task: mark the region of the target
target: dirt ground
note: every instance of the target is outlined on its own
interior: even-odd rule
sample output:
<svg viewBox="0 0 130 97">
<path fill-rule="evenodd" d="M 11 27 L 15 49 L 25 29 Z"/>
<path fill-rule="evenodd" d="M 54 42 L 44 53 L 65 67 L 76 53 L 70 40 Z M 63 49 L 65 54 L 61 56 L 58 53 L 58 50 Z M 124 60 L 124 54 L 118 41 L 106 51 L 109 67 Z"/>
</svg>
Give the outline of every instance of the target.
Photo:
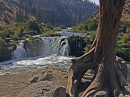
<svg viewBox="0 0 130 97">
<path fill-rule="evenodd" d="M 25 72 L 17 74 L 12 74 L 0 75 L 0 97 L 17 97 L 20 92 L 25 89 L 32 84 L 34 83 L 30 83 L 30 79 L 31 79 L 35 76 L 42 76 L 43 73 L 46 72 L 50 73 L 53 77 L 49 78 L 49 81 L 54 81 L 54 83 L 61 85 L 65 87 L 66 87 L 67 79 L 67 69 L 63 68 L 62 69 L 58 67 L 48 67 L 44 70 L 33 72 Z"/>
<path fill-rule="evenodd" d="M 67 70 L 66 68 L 52 67 L 46 67 L 46 69 L 44 70 L 33 72 L 25 72 L 17 74 L 12 74 L 0 75 L 0 97 L 18 97 L 19 93 L 21 96 L 21 92 L 22 94 L 24 89 L 25 91 L 27 88 L 28 87 L 34 83 L 31 83 L 32 79 L 36 76 L 38 76 L 37 82 L 39 79 L 39 81 L 42 80 L 46 80 L 53 81 L 53 82 L 62 86 L 66 87 L 67 81 Z M 46 79 L 41 78 L 43 77 L 45 78 L 45 76 L 43 76 L 43 74 L 45 75 L 45 72 L 49 73 L 50 75 L 46 77 Z M 129 92 L 130 90 L 130 83 L 129 85 Z"/>
</svg>

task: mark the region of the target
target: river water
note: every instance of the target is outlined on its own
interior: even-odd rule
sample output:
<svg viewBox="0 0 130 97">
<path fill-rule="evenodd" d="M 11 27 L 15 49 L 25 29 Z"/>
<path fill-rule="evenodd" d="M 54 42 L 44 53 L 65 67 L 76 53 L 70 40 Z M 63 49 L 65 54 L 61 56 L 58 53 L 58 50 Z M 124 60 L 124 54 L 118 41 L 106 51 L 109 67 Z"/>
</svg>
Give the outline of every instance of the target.
<svg viewBox="0 0 130 97">
<path fill-rule="evenodd" d="M 76 33 L 66 32 L 68 31 L 64 29 L 63 31 L 57 32 L 59 33 L 63 36 L 61 37 L 42 37 L 43 42 L 45 45 L 44 49 L 45 51 L 43 55 L 42 56 L 34 57 L 26 57 L 26 52 L 21 41 L 19 43 L 17 46 L 16 51 L 15 49 L 12 53 L 12 60 L 7 61 L 3 62 L 0 62 L 0 74 L 14 73 L 18 73 L 28 71 L 34 71 L 43 69 L 47 66 L 57 66 L 66 67 L 68 68 L 71 64 L 71 59 L 75 57 L 68 56 L 69 50 L 69 46 L 67 41 L 66 38 L 72 35 L 80 36 L 84 36 L 84 34 L 80 33 Z M 128 65 L 129 73 L 128 78 L 128 82 L 130 82 L 130 63 L 126 64 Z M 64 39 L 64 41 L 60 41 Z"/>
<path fill-rule="evenodd" d="M 69 46 L 67 38 L 68 37 L 72 35 L 79 36 L 84 36 L 84 34 L 80 33 L 76 33 L 68 32 L 67 29 L 62 29 L 64 30 L 57 32 L 59 33 L 63 36 L 59 37 L 40 37 L 40 35 L 34 36 L 37 37 L 38 37 L 42 39 L 44 46 L 42 51 L 39 52 L 43 53 L 43 55 L 35 57 L 27 57 L 27 51 L 29 51 L 30 50 L 25 50 L 23 45 L 24 45 L 22 40 L 21 39 L 17 45 L 16 44 L 16 48 L 12 53 L 12 60 L 7 61 L 3 62 L 0 62 L 0 74 L 14 73 L 18 73 L 26 71 L 32 71 L 44 69 L 47 66 L 54 66 L 69 67 L 71 63 L 71 59 L 74 57 L 69 56 Z"/>
<path fill-rule="evenodd" d="M 3 62 L 0 63 L 1 68 L 0 73 L 1 74 L 14 73 L 18 73 L 26 71 L 32 71 L 44 69 L 46 66 L 55 66 L 68 67 L 70 66 L 72 57 L 63 56 L 59 56 L 55 54 L 50 55 L 45 57 L 41 56 L 32 58 L 27 58 L 20 61 L 21 60 L 17 61 L 19 60 L 14 60 Z"/>
</svg>

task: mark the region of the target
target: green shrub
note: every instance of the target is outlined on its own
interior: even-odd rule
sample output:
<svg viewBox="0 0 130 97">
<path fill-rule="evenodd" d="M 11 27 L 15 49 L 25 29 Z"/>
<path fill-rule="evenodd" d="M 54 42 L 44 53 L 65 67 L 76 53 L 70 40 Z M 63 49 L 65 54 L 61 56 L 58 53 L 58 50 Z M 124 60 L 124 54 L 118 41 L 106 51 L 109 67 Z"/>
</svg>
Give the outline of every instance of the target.
<svg viewBox="0 0 130 97">
<path fill-rule="evenodd" d="M 29 24 L 29 28 L 31 31 L 35 31 L 36 33 L 34 34 L 41 34 L 40 28 L 39 28 L 38 24 L 34 21 L 30 21 Z"/>
<path fill-rule="evenodd" d="M 51 37 L 56 36 L 60 36 L 60 34 L 55 32 L 51 30 L 44 32 L 43 35 L 45 37 Z"/>
<path fill-rule="evenodd" d="M 122 57 L 124 60 L 129 61 L 130 61 L 130 49 L 128 48 L 118 48 L 117 46 L 116 51 L 117 56 Z"/>
</svg>

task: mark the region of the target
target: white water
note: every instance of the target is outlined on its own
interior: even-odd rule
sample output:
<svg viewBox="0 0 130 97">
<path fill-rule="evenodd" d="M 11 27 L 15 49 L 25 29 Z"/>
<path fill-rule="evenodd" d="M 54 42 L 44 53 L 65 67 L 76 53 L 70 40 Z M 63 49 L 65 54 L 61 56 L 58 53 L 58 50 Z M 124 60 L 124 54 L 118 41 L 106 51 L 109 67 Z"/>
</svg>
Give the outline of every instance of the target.
<svg viewBox="0 0 130 97">
<path fill-rule="evenodd" d="M 44 56 L 53 55 L 51 54 L 56 54 L 62 56 L 69 56 L 69 46 L 68 42 L 67 37 L 52 37 L 54 38 L 50 37 L 42 37 L 43 42 L 44 46 Z"/>
<path fill-rule="evenodd" d="M 50 55 L 54 52 L 53 51 L 51 40 L 50 38 L 42 38 L 42 39 L 44 46 L 44 56 Z"/>
<path fill-rule="evenodd" d="M 55 31 L 58 33 L 62 35 L 63 36 L 64 36 L 68 37 L 73 35 L 77 36 L 81 36 L 82 37 L 86 35 L 84 33 L 74 32 L 70 32 L 66 29 L 62 29 L 62 31 Z"/>
<path fill-rule="evenodd" d="M 61 45 L 60 49 L 61 47 L 60 51 L 60 55 L 63 56 L 69 56 L 69 45 L 67 39 L 64 40 L 66 41 L 62 41 L 60 47 Z"/>
<path fill-rule="evenodd" d="M 56 54 L 52 54 L 54 55 L 43 57 L 42 56 L 40 57 L 30 58 L 22 60 L 23 61 L 18 61 L 14 60 L 13 62 L 13 60 L 11 61 L 0 63 L 1 67 L 0 74 L 13 73 L 18 73 L 26 71 L 32 71 L 44 69 L 46 66 L 55 66 L 68 67 L 70 66 L 72 57 L 58 56 Z"/>
<path fill-rule="evenodd" d="M 22 47 L 24 46 L 23 41 L 19 41 L 19 42 L 16 46 L 16 51 L 15 49 L 12 53 L 12 58 L 10 59 L 19 59 L 27 57 L 26 56 L 26 50 Z"/>
<path fill-rule="evenodd" d="M 43 42 L 44 46 L 44 54 L 41 56 L 30 58 L 26 58 L 26 51 L 23 47 L 23 43 L 24 42 L 20 41 L 16 48 L 17 49 L 12 52 L 12 60 L 3 62 L 0 62 L 0 74 L 13 73 L 17 73 L 27 71 L 31 71 L 43 69 L 47 66 L 55 66 L 68 67 L 70 66 L 72 57 L 69 57 L 69 49 L 68 40 L 67 42 L 66 37 L 70 36 L 73 34 L 77 36 L 81 36 L 84 34 L 80 33 L 73 33 L 61 31 L 60 33 L 65 37 L 42 37 Z M 130 63 L 128 63 L 129 74 L 128 77 L 129 77 L 128 81 L 130 84 Z M 62 41 L 60 40 L 65 39 Z"/>
<path fill-rule="evenodd" d="M 50 65 L 53 66 L 59 66 L 66 67 L 70 66 L 71 62 L 70 63 L 71 57 L 69 57 L 69 45 L 67 40 L 66 38 L 68 37 L 41 37 L 43 42 L 43 49 L 44 47 L 43 51 L 40 52 L 44 54 L 42 56 L 34 57 L 27 58 L 26 54 L 26 50 L 22 47 L 24 47 L 23 41 L 21 41 L 17 44 L 16 51 L 15 49 L 12 53 L 12 60 L 4 62 L 1 62 L 0 65 L 0 74 L 11 73 L 17 73 L 26 71 L 30 71 L 37 70 L 45 68 L 45 67 Z"/>
</svg>

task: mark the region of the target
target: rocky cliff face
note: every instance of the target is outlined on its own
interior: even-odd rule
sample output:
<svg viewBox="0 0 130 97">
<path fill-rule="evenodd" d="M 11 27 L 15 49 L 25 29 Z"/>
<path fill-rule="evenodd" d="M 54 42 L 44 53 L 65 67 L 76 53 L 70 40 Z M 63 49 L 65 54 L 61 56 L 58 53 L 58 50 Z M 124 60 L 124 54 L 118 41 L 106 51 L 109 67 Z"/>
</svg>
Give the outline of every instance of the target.
<svg viewBox="0 0 130 97">
<path fill-rule="evenodd" d="M 74 56 L 78 57 L 84 54 L 85 52 L 86 42 L 85 42 L 83 37 L 76 36 L 72 36 L 68 38 L 68 42 L 70 47 L 70 54 L 68 55 L 73 56 Z"/>
<path fill-rule="evenodd" d="M 24 41 L 24 48 L 26 49 L 27 57 L 34 57 L 39 56 L 44 54 L 44 45 L 42 41 L 42 39 L 38 38 L 40 39 L 35 39 L 31 40 L 27 41 L 29 40 Z"/>
<path fill-rule="evenodd" d="M 98 9 L 99 7 L 96 5 L 92 3 L 87 0 L 51 0 L 0 0 L 0 11 L 1 11 L 0 15 L 1 19 L 0 20 L 0 26 L 3 26 L 17 22 L 25 21 L 30 20 L 36 20 L 40 22 L 49 23 L 51 23 L 57 25 L 61 24 L 68 25 L 74 25 L 78 23 L 80 23 L 92 16 Z"/>
</svg>

